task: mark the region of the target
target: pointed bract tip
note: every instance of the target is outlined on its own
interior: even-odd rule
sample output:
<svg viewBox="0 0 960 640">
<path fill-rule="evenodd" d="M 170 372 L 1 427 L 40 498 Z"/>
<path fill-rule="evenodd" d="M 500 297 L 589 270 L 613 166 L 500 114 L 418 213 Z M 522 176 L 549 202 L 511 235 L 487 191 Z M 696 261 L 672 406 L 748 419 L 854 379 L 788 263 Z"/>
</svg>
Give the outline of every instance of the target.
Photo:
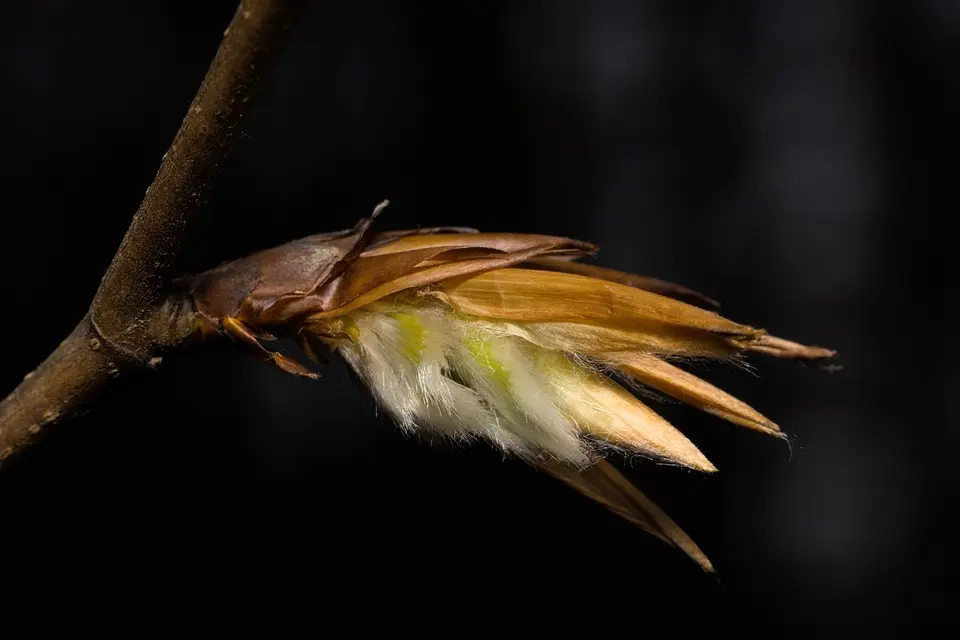
<svg viewBox="0 0 960 640">
<path fill-rule="evenodd" d="M 376 205 L 371 216 L 372 219 L 375 219 L 389 206 L 390 202 L 388 199 L 383 199 L 380 203 Z"/>
<path fill-rule="evenodd" d="M 837 356 L 837 351 L 822 347 L 805 345 L 766 334 L 761 334 L 744 346 L 749 350 L 775 357 L 812 361 L 820 361 L 832 359 Z"/>
<path fill-rule="evenodd" d="M 701 453 L 701 460 L 698 461 L 699 466 L 695 467 L 698 470 L 702 471 L 706 473 L 714 473 L 718 472 L 718 468 L 704 456 Z"/>
</svg>

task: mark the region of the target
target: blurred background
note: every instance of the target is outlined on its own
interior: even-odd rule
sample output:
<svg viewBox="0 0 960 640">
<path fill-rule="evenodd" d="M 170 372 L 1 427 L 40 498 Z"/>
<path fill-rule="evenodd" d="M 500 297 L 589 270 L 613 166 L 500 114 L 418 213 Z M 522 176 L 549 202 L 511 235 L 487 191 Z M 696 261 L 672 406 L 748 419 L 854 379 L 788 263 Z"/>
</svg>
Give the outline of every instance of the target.
<svg viewBox="0 0 960 640">
<path fill-rule="evenodd" d="M 384 197 L 393 202 L 379 223 L 382 229 L 445 225 L 572 236 L 597 243 L 603 265 L 684 283 L 722 301 L 725 315 L 794 340 L 837 348 L 845 370 L 831 374 L 776 360 L 755 359 L 756 374 L 714 365 L 704 375 L 781 424 L 793 447 L 674 404 L 659 407 L 721 470 L 710 477 L 642 461 L 625 467 L 629 476 L 687 530 L 717 565 L 720 577 L 704 576 L 691 561 L 553 481 L 484 448 L 433 447 L 401 436 L 337 362 L 324 367 L 321 382 L 300 381 L 227 347 L 169 357 L 159 373 L 123 380 L 101 403 L 0 472 L 0 597 L 5 625 L 99 627 L 125 620 L 187 624 L 303 619 L 317 626 L 444 628 L 492 622 L 504 631 L 512 621 L 617 626 L 658 637 L 691 635 L 700 626 L 727 626 L 778 637 L 893 623 L 945 624 L 953 622 L 960 571 L 951 516 L 957 497 L 957 344 L 947 336 L 948 234 L 938 222 L 956 209 L 960 4 L 946 0 L 885 1 L 771 0 L 718 3 L 648 1 L 383 2 L 316 2 L 285 52 L 210 198 L 181 268 L 185 274 L 305 235 L 349 227 Z M 2 248 L 4 353 L 0 393 L 7 393 L 52 350 L 82 316 L 220 41 L 235 1 L 47 0 L 5 6 L 0 66 L 6 127 Z"/>
</svg>

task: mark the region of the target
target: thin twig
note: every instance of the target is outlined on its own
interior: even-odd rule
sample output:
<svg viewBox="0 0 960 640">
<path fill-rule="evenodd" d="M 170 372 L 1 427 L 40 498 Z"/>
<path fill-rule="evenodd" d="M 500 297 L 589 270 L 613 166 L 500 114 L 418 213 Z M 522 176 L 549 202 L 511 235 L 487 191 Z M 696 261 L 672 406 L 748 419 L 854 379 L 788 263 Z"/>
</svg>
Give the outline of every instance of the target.
<svg viewBox="0 0 960 640">
<path fill-rule="evenodd" d="M 241 131 L 240 127 L 265 76 L 306 2 L 302 0 L 242 0 L 195 98 L 100 285 L 88 313 L 59 347 L 0 404 L 0 462 L 31 441 L 47 427 L 73 414 L 123 371 L 157 366 L 163 353 L 185 340 L 191 330 L 189 312 L 168 295 L 172 269 L 200 204 Z"/>
</svg>

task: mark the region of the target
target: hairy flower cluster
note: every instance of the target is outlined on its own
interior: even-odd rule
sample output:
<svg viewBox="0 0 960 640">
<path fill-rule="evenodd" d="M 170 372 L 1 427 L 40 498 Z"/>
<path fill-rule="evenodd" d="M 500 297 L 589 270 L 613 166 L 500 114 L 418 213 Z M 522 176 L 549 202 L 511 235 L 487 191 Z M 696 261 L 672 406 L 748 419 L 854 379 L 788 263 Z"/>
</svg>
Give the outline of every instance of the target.
<svg viewBox="0 0 960 640">
<path fill-rule="evenodd" d="M 373 234 L 369 228 L 382 206 L 351 230 L 306 238 L 200 274 L 186 284 L 203 333 L 225 332 L 255 349 L 292 374 L 315 376 L 297 362 L 262 346 L 276 329 L 294 336 L 311 357 L 326 343 L 362 377 L 379 404 L 406 432 L 467 442 L 480 439 L 549 473 L 656 536 L 684 550 L 707 570 L 712 566 L 695 544 L 603 458 L 611 451 L 644 456 L 706 472 L 717 469 L 689 439 L 630 391 L 636 384 L 679 400 L 741 426 L 782 438 L 780 427 L 747 405 L 677 365 L 692 359 L 738 361 L 751 352 L 788 358 L 818 360 L 832 357 L 834 352 L 773 337 L 762 330 L 728 320 L 709 308 L 714 301 L 681 286 L 576 261 L 597 249 L 588 243 L 553 236 L 481 233 L 467 229 L 431 229 Z"/>
</svg>

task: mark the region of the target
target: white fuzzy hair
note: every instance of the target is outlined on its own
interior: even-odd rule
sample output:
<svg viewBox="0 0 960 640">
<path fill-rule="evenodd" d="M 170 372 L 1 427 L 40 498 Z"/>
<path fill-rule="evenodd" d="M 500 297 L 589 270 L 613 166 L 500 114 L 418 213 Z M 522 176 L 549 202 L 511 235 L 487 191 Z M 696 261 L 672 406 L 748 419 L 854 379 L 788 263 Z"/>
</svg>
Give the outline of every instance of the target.
<svg viewBox="0 0 960 640">
<path fill-rule="evenodd" d="M 380 406 L 408 433 L 428 432 L 463 442 L 483 438 L 506 453 L 526 458 L 549 457 L 581 466 L 591 463 L 593 451 L 565 406 L 575 399 L 559 391 L 575 387 L 580 366 L 544 368 L 543 348 L 523 339 L 523 330 L 510 324 L 492 323 L 460 317 L 443 308 L 376 308 L 353 313 L 346 319 L 355 340 L 340 343 L 339 352 L 370 388 Z M 559 385 L 556 376 L 566 377 Z"/>
</svg>

